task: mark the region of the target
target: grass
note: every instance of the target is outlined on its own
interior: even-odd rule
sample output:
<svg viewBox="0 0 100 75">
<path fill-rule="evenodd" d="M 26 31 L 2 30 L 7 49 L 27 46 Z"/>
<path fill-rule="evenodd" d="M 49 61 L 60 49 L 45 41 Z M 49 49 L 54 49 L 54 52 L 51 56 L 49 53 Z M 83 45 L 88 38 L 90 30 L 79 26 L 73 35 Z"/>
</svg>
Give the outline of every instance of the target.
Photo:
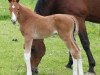
<svg viewBox="0 0 100 75">
<path fill-rule="evenodd" d="M 9 4 L 8 0 L 0 0 L 0 20 L 5 20 L 10 18 L 9 13 Z M 30 9 L 34 10 L 35 5 L 37 1 L 38 0 L 20 0 L 20 3 L 24 5 L 24 6 L 28 6 Z"/>
<path fill-rule="evenodd" d="M 19 29 L 18 22 L 16 26 L 13 25 L 10 20 L 8 6 L 9 8 L 9 4 L 7 0 L 0 0 L 0 33 L 0 75 L 26 75 L 26 69 L 23 54 L 23 45 L 24 41 L 22 36 L 19 30 Z M 46 53 L 41 62 L 39 66 L 39 75 L 72 75 L 72 70 L 66 69 L 65 66 L 68 61 L 68 50 L 65 45 L 59 38 L 58 36 L 51 36 L 53 37 L 46 38 L 44 42 L 45 42 L 46 48 L 47 48 Z M 92 25 L 91 24 L 90 22 L 86 22 L 86 26 L 87 28 L 88 34 L 91 44 L 91 50 L 96 61 L 96 65 L 95 70 L 97 75 L 100 75 L 100 61 L 99 57 L 100 53 L 100 25 L 96 24 Z M 88 61 L 85 53 L 83 49 L 79 40 L 78 36 L 76 36 L 77 42 L 79 46 L 80 46 L 82 50 L 83 64 L 84 71 L 85 73 L 88 69 Z M 35 6 L 36 0 L 21 0 L 21 3 L 25 5 L 26 5 L 33 10 L 34 6 Z M 12 41 L 12 39 L 18 39 L 18 41 Z"/>
</svg>

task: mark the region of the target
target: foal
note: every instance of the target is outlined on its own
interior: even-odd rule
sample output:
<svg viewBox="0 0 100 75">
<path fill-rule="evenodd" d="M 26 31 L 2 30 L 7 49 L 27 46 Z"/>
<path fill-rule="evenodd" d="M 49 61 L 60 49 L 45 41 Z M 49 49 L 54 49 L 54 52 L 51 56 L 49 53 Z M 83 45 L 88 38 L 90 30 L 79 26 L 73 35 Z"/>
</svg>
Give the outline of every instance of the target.
<svg viewBox="0 0 100 75">
<path fill-rule="evenodd" d="M 10 12 L 12 17 L 11 18 L 11 22 L 12 20 L 13 24 L 15 24 L 17 20 L 18 20 L 18 21 L 20 25 L 20 30 L 23 36 L 24 36 L 25 42 L 25 49 L 24 54 L 27 70 L 27 75 L 32 75 L 31 68 L 30 58 L 31 56 L 31 52 L 32 40 L 34 43 L 33 39 L 42 39 L 49 36 L 53 34 L 55 34 L 55 32 L 57 32 L 59 36 L 66 44 L 73 58 L 73 75 L 83 75 L 82 62 L 80 51 L 80 50 L 75 41 L 74 42 L 73 34 L 74 30 L 78 32 L 78 23 L 75 17 L 70 15 L 58 14 L 53 15 L 49 16 L 41 16 L 37 14 L 34 12 L 33 12 L 29 9 L 19 4 L 19 0 L 9 0 L 10 4 Z"/>
</svg>

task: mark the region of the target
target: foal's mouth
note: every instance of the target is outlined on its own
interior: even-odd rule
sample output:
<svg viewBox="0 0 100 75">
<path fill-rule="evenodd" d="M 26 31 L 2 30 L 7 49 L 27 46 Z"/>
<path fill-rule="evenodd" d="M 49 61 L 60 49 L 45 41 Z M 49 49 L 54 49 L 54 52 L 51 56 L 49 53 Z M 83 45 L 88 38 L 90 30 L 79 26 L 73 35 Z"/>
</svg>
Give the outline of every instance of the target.
<svg viewBox="0 0 100 75">
<path fill-rule="evenodd" d="M 11 20 L 14 25 L 16 24 L 16 21 Z"/>
<path fill-rule="evenodd" d="M 16 23 L 17 22 L 13 22 L 14 26 Z"/>
</svg>

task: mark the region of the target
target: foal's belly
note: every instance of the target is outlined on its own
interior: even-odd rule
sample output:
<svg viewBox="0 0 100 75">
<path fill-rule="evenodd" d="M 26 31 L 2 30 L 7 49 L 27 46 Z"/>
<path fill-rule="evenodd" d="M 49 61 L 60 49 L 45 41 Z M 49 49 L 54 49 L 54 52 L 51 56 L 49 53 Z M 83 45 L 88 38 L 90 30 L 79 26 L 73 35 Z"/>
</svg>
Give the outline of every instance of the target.
<svg viewBox="0 0 100 75">
<path fill-rule="evenodd" d="M 33 35 L 33 39 L 43 39 L 49 37 L 58 33 L 57 30 L 55 30 L 48 32 L 49 31 L 45 32 L 35 32 Z"/>
</svg>

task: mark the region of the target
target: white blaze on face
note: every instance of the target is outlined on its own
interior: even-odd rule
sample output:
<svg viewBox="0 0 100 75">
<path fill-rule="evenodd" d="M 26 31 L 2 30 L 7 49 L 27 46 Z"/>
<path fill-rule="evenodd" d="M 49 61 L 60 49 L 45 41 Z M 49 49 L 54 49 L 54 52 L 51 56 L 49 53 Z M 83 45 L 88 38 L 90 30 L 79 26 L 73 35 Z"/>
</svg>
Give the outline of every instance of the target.
<svg viewBox="0 0 100 75">
<path fill-rule="evenodd" d="M 12 8 L 15 8 L 14 4 L 13 6 L 12 4 Z"/>
<path fill-rule="evenodd" d="M 13 11 L 12 14 L 12 20 L 14 23 L 17 19 L 15 14 L 14 13 Z"/>
<path fill-rule="evenodd" d="M 11 18 L 13 22 L 16 22 L 17 19 L 15 14 L 13 10 L 12 12 L 12 18 Z M 12 7 L 14 11 L 15 6 L 13 4 Z"/>
</svg>

